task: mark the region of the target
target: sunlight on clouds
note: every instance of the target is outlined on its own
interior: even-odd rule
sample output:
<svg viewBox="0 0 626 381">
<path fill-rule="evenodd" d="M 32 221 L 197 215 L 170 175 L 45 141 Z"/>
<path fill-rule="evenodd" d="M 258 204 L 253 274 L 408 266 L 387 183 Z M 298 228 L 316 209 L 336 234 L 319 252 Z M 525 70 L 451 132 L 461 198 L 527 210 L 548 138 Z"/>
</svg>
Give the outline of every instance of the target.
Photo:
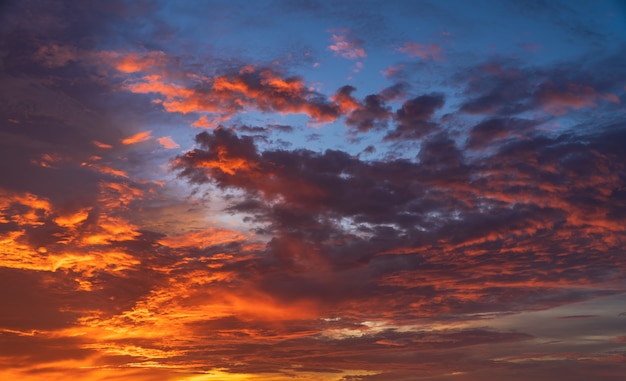
<svg viewBox="0 0 626 381">
<path fill-rule="evenodd" d="M 554 379 L 612 381 L 625 374 L 625 322 L 626 224 L 624 96 L 626 73 L 619 8 L 609 1 L 589 6 L 576 1 L 561 13 L 541 2 L 428 2 L 304 2 L 138 2 L 127 0 L 83 6 L 74 1 L 29 0 L 3 7 L 0 125 L 0 380 L 32 381 L 73 379 L 88 381 L 376 381 L 453 380 L 474 381 Z"/>
<path fill-rule="evenodd" d="M 100 182 L 100 196 L 99 200 L 108 208 L 117 209 L 123 209 L 128 207 L 131 201 L 141 198 L 145 195 L 144 191 L 126 182 Z"/>
<path fill-rule="evenodd" d="M 378 374 L 379 372 L 357 370 L 347 371 L 336 373 L 314 372 L 300 371 L 295 374 L 276 374 L 270 373 L 262 374 L 240 373 L 233 373 L 229 372 L 225 369 L 215 369 L 205 374 L 189 376 L 182 378 L 176 381 L 252 381 L 256 380 L 263 381 L 287 381 L 295 379 L 306 381 L 335 381 L 341 379 L 343 380 L 342 376 L 353 377 L 365 376 Z M 295 370 L 299 367 L 294 367 L 291 371 Z"/>
<path fill-rule="evenodd" d="M 130 223 L 126 220 L 120 217 L 101 215 L 98 218 L 98 223 L 97 228 L 86 233 L 81 239 L 81 243 L 88 245 L 106 245 L 114 241 L 118 241 L 131 240 L 141 235 L 137 230 L 138 227 Z"/>
<path fill-rule="evenodd" d="M 364 48 L 362 48 L 362 40 L 354 39 L 350 36 L 346 34 L 332 34 L 332 39 L 333 43 L 328 48 L 334 52 L 338 55 L 344 58 L 355 60 L 368 57 Z"/>
<path fill-rule="evenodd" d="M 18 194 L 7 191 L 0 188 L 0 223 L 7 223 L 11 221 L 21 225 L 41 225 L 45 224 L 42 220 L 50 214 L 52 207 L 48 200 L 39 197 L 30 193 Z"/>
<path fill-rule="evenodd" d="M 156 68 L 161 68 L 166 65 L 168 60 L 164 52 L 158 51 L 152 51 L 145 54 L 135 53 L 124 53 L 112 51 L 105 51 L 100 54 L 105 61 L 111 62 L 114 67 L 119 71 L 123 73 L 133 73 L 148 70 L 153 70 Z"/>
<path fill-rule="evenodd" d="M 164 148 L 169 149 L 173 149 L 180 148 L 180 145 L 175 142 L 171 136 L 167 136 L 165 137 L 161 137 L 157 139 L 160 145 L 161 144 Z"/>
<path fill-rule="evenodd" d="M 99 148 L 105 149 L 109 149 L 113 148 L 113 146 L 109 144 L 103 143 L 99 141 L 93 139 L 92 144 L 95 146 Z"/>
<path fill-rule="evenodd" d="M 259 168 L 258 167 L 257 163 L 246 159 L 234 156 L 228 151 L 226 147 L 217 147 L 215 154 L 218 156 L 214 159 L 207 159 L 198 164 L 200 167 L 210 169 L 218 169 L 226 174 L 233 175 L 238 172 L 251 172 Z M 182 166 L 182 161 L 180 160 L 174 165 L 178 165 L 179 162 Z M 267 177 L 271 177 L 268 173 Z"/>
<path fill-rule="evenodd" d="M 0 258 L 0 265 L 12 268 L 46 271 L 72 270 L 88 276 L 95 270 L 111 271 L 115 272 L 132 268 L 140 262 L 126 253 L 111 251 L 103 251 L 93 248 L 87 254 L 83 252 L 72 253 L 67 251 L 59 252 L 42 248 L 36 252 L 27 244 L 22 244 L 18 242 L 25 232 L 13 231 L 0 237 L 0 244 L 3 248 Z"/>
<path fill-rule="evenodd" d="M 233 280 L 233 274 L 212 275 L 198 271 L 197 274 L 188 274 L 186 279 L 171 279 L 165 288 L 152 291 L 146 299 L 138 302 L 132 309 L 103 321 L 98 314 L 82 317 L 80 321 L 82 326 L 103 329 L 103 331 L 96 330 L 102 339 L 120 339 L 126 337 L 160 337 L 172 340 L 176 338 L 188 340 L 193 342 L 195 333 L 188 327 L 190 323 L 199 322 L 231 316 L 238 316 L 244 319 L 259 319 L 274 321 L 309 318 L 316 318 L 315 309 L 305 301 L 287 305 L 278 304 L 267 296 L 250 290 L 243 295 L 238 292 L 234 293 L 223 287 L 219 287 L 219 283 Z M 216 288 L 217 294 L 209 291 L 212 287 Z"/>
<path fill-rule="evenodd" d="M 185 355 L 185 351 L 175 350 L 164 350 L 152 348 L 146 348 L 134 345 L 114 344 L 102 344 L 86 344 L 82 346 L 83 348 L 96 350 L 101 353 L 106 354 L 124 356 L 138 357 L 152 359 L 163 359 Z"/>
<path fill-rule="evenodd" d="M 219 228 L 211 228 L 201 231 L 191 232 L 179 235 L 166 237 L 159 240 L 158 242 L 163 245 L 172 248 L 177 248 L 192 247 L 205 248 L 211 246 L 223 244 L 231 242 L 243 241 L 247 237 L 235 231 Z"/>
<path fill-rule="evenodd" d="M 92 169 L 97 172 L 118 177 L 127 178 L 129 177 L 125 171 L 114 168 L 110 166 L 92 163 L 84 162 L 80 165 Z"/>
<path fill-rule="evenodd" d="M 129 137 L 125 138 L 121 140 L 122 144 L 127 145 L 131 145 L 150 140 L 152 137 L 151 135 L 152 131 L 148 130 L 150 131 L 145 131 L 137 133 Z"/>
<path fill-rule="evenodd" d="M 88 207 L 74 213 L 58 217 L 54 219 L 54 222 L 61 227 L 70 228 L 70 229 L 75 228 L 80 224 L 84 222 L 88 217 L 92 207 Z"/>
</svg>

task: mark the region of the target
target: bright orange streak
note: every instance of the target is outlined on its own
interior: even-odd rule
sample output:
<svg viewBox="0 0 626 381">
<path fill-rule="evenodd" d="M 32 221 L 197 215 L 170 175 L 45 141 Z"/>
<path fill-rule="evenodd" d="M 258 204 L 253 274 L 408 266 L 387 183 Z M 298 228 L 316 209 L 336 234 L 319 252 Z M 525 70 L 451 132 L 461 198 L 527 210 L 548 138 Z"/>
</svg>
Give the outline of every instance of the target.
<svg viewBox="0 0 626 381">
<path fill-rule="evenodd" d="M 113 148 L 113 146 L 108 144 L 106 144 L 95 140 L 91 142 L 96 146 L 96 147 L 105 149 L 109 149 Z"/>
<path fill-rule="evenodd" d="M 149 140 L 152 138 L 151 133 L 153 131 L 148 131 L 140 132 L 136 134 L 122 140 L 123 145 L 130 145 L 135 144 Z"/>
<path fill-rule="evenodd" d="M 86 163 L 86 162 L 81 164 L 86 167 L 91 168 L 96 171 L 103 174 L 106 174 L 118 177 L 128 178 L 128 174 L 124 171 L 113 168 L 108 166 L 98 164 Z"/>
</svg>

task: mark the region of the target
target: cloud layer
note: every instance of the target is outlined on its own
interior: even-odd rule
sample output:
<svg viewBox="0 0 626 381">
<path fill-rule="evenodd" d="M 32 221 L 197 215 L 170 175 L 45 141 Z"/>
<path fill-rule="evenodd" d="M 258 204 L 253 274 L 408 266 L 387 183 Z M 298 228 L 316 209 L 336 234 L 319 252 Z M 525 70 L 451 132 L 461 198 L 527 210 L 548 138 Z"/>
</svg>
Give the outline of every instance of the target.
<svg viewBox="0 0 626 381">
<path fill-rule="evenodd" d="M 626 189 L 623 49 L 611 31 L 582 17 L 586 7 L 534 5 L 538 30 L 544 31 L 540 50 L 530 31 L 506 38 L 527 6 L 505 4 L 488 11 L 489 20 L 515 20 L 495 28 L 480 21 L 483 14 L 433 3 L 384 5 L 378 2 L 229 4 L 134 2 L 86 5 L 71 1 L 2 4 L 0 35 L 0 276 L 0 379 L 162 380 L 191 381 L 225 380 L 399 381 L 459 379 L 465 381 L 553 379 L 613 381 L 625 372 L 624 332 Z M 616 27 L 616 9 L 602 5 L 595 16 Z"/>
</svg>

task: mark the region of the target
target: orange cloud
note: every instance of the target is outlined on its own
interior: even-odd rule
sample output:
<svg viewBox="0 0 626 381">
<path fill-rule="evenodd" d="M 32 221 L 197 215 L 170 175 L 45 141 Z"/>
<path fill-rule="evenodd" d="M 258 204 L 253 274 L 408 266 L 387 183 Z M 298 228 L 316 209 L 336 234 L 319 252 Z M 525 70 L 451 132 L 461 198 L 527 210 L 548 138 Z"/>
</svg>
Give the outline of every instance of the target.
<svg viewBox="0 0 626 381">
<path fill-rule="evenodd" d="M 157 139 L 158 141 L 164 148 L 169 149 L 173 149 L 180 148 L 180 145 L 175 142 L 171 137 L 167 136 L 168 137 L 161 137 Z"/>
<path fill-rule="evenodd" d="M 104 59 L 109 61 L 118 71 L 125 73 L 133 73 L 143 71 L 151 71 L 157 69 L 162 69 L 167 64 L 168 59 L 164 52 L 158 51 L 152 51 L 145 53 L 130 53 L 104 52 L 101 54 Z"/>
<path fill-rule="evenodd" d="M 130 145 L 135 144 L 146 141 L 152 139 L 151 133 L 152 131 L 148 130 L 150 131 L 145 131 L 137 133 L 127 138 L 121 140 L 124 145 Z"/>
<path fill-rule="evenodd" d="M 16 222 L 19 225 L 43 225 L 46 217 L 50 215 L 52 211 L 52 207 L 49 201 L 31 193 L 24 193 L 22 194 L 13 192 L 0 188 L 0 223 Z"/>
<path fill-rule="evenodd" d="M 136 199 L 139 199 L 144 196 L 145 192 L 125 182 L 100 182 L 100 192 L 99 201 L 109 209 L 118 209 L 127 208 L 132 201 Z"/>
<path fill-rule="evenodd" d="M 109 149 L 113 148 L 113 146 L 109 144 L 107 144 L 94 140 L 93 139 L 92 144 L 98 148 Z"/>
<path fill-rule="evenodd" d="M 77 212 L 66 215 L 60 216 L 54 219 L 54 221 L 57 225 L 68 228 L 74 228 L 78 225 L 82 223 L 88 218 L 91 207 L 87 207 Z"/>
<path fill-rule="evenodd" d="M 330 99 L 337 104 L 342 114 L 348 114 L 360 107 L 361 107 L 361 103 L 353 97 L 352 97 L 351 93 L 357 89 L 351 86 L 344 86 L 337 91 Z"/>
<path fill-rule="evenodd" d="M 90 168 L 97 172 L 118 177 L 128 178 L 128 174 L 125 171 L 114 168 L 106 165 L 90 163 L 85 162 L 81 164 L 82 166 Z"/>
<path fill-rule="evenodd" d="M 215 128 L 219 122 L 228 119 L 237 112 L 247 109 L 254 109 L 265 112 L 294 113 L 305 113 L 316 122 L 323 123 L 332 122 L 339 116 L 335 105 L 326 101 L 307 87 L 301 77 L 283 77 L 271 69 L 260 69 L 250 66 L 246 66 L 237 72 L 212 78 L 196 77 L 189 77 L 182 81 L 183 76 L 177 76 L 163 70 L 154 72 L 149 64 L 143 64 L 151 60 L 125 55 L 123 61 L 113 61 L 112 66 L 122 73 L 137 72 L 145 73 L 142 77 L 126 85 L 127 90 L 135 93 L 152 94 L 159 96 L 154 102 L 161 104 L 166 111 L 184 113 L 214 113 L 219 115 L 210 122 L 204 115 L 192 125 L 198 127 Z M 123 140 L 124 144 L 130 144 L 149 139 L 148 134 L 144 132 Z M 203 85 L 198 87 L 198 81 Z"/>
<path fill-rule="evenodd" d="M 200 116 L 200 118 L 191 124 L 193 127 L 210 129 L 214 129 L 219 127 L 220 123 L 228 120 L 232 116 L 227 113 L 222 115 L 212 115 L 211 120 L 205 115 Z"/>
</svg>

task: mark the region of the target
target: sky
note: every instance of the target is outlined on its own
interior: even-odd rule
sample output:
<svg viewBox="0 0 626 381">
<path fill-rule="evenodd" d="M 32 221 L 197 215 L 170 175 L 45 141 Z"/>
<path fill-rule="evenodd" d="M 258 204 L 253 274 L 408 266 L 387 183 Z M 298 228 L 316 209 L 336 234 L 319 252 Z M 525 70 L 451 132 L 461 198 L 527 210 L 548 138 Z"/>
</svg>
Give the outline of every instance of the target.
<svg viewBox="0 0 626 381">
<path fill-rule="evenodd" d="M 160 381 L 419 381 L 623 380 L 626 367 L 626 7 L 622 1 L 495 0 L 393 1 L 346 0 L 206 1 L 111 0 L 105 1 L 23 0 L 0 3 L 0 380 Z"/>
</svg>

